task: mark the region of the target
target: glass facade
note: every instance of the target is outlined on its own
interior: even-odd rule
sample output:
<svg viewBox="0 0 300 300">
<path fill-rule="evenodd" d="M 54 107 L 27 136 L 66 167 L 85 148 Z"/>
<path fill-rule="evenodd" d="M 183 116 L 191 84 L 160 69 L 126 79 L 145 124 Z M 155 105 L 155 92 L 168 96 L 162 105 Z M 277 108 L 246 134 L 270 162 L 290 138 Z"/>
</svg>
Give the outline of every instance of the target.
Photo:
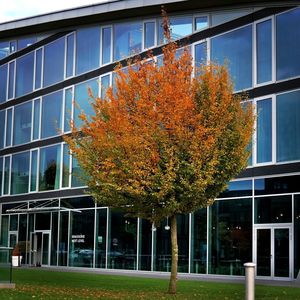
<svg viewBox="0 0 300 300">
<path fill-rule="evenodd" d="M 0 201 L 2 207 L 1 226 L 1 245 L 20 244 L 24 262 L 29 265 L 49 265 L 157 271 L 171 271 L 171 252 L 169 222 L 167 218 L 157 229 L 147 220 L 126 217 L 123 212 L 97 206 L 92 199 L 82 195 L 86 183 L 84 175 L 75 158 L 70 155 L 68 147 L 62 140 L 61 135 L 70 132 L 72 121 L 80 129 L 81 122 L 79 115 L 83 110 L 88 116 L 93 114 L 88 93 L 89 87 L 94 96 L 104 96 L 113 79 L 113 63 L 150 48 L 158 55 L 158 63 L 162 62 L 162 54 L 155 47 L 164 42 L 160 16 L 154 16 L 150 19 L 137 18 L 130 20 L 80 25 L 72 27 L 74 31 L 51 37 L 51 41 L 33 45 L 40 40 L 36 35 L 19 37 L 6 41 L 0 40 L 0 194 L 9 204 Z M 251 16 L 235 20 L 250 13 L 253 9 L 209 12 L 204 14 L 197 10 L 170 16 L 172 39 L 177 40 L 196 33 L 186 40 L 193 56 L 193 65 L 197 67 L 211 60 L 228 66 L 236 91 L 254 88 L 250 91 L 256 112 L 256 129 L 253 137 L 251 163 L 246 172 L 250 176 L 232 181 L 212 206 L 178 218 L 179 262 L 179 272 L 198 274 L 244 275 L 243 262 L 252 261 L 257 263 L 257 275 L 274 277 L 297 277 L 300 267 L 298 256 L 300 245 L 300 209 L 298 164 L 300 160 L 300 117 L 300 86 L 296 77 L 300 77 L 300 66 L 298 46 L 300 34 L 299 18 L 300 7 L 252 21 Z M 52 212 L 10 212 L 6 210 L 21 204 L 13 201 L 29 192 L 36 201 L 29 200 L 23 203 L 23 209 L 45 207 L 47 202 L 51 202 Z M 204 30 L 210 26 L 218 26 L 218 36 L 214 30 Z M 39 198 L 56 196 L 43 202 Z M 294 253 L 290 256 L 289 251 L 292 247 Z"/>
</svg>

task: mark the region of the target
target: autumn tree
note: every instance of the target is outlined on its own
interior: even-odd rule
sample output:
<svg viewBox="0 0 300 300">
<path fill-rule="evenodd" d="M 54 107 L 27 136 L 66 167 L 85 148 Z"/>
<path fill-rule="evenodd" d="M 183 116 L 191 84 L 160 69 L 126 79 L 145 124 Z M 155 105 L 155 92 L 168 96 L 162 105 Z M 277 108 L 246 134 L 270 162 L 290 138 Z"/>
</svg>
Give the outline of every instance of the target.
<svg viewBox="0 0 300 300">
<path fill-rule="evenodd" d="M 66 138 L 72 152 L 78 160 L 79 164 L 86 174 L 89 191 L 96 201 L 102 205 L 114 208 L 122 208 L 128 215 L 147 219 L 158 227 L 164 218 L 169 218 L 171 230 L 172 262 L 169 289 L 169 293 L 176 293 L 178 257 L 177 226 L 176 215 L 187 214 L 211 205 L 220 192 L 226 188 L 227 183 L 245 167 L 249 156 L 247 149 L 252 132 L 253 121 L 252 110 L 246 105 L 241 105 L 241 97 L 233 94 L 233 86 L 225 67 L 210 64 L 197 71 L 198 76 L 193 76 L 192 58 L 188 50 L 184 50 L 180 56 L 176 55 L 177 47 L 176 42 L 171 42 L 166 19 L 164 23 L 168 43 L 163 49 L 163 62 L 159 65 L 151 54 L 147 60 L 139 59 L 128 65 L 125 72 L 119 67 L 116 73 L 115 87 L 108 89 L 104 98 L 94 98 L 93 104 L 94 116 L 80 115 L 83 124 L 81 128 L 73 128 L 73 134 Z"/>
</svg>

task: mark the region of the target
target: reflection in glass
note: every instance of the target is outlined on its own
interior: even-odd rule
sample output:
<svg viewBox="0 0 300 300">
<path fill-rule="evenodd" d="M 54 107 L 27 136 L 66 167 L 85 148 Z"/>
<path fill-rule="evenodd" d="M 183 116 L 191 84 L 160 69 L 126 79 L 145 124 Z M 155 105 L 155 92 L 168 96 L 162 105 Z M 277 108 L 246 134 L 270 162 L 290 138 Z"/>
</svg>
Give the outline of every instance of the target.
<svg viewBox="0 0 300 300">
<path fill-rule="evenodd" d="M 84 181 L 85 175 L 83 171 L 80 167 L 77 160 L 73 154 L 72 159 L 72 172 L 71 183 L 71 187 L 76 187 L 85 186 L 86 184 L 85 179 Z"/>
<path fill-rule="evenodd" d="M 195 17 L 195 27 L 196 31 L 198 31 L 206 28 L 207 26 L 208 28 L 208 17 L 206 16 L 198 16 L 200 17 Z"/>
<path fill-rule="evenodd" d="M 256 45 L 257 57 L 257 84 L 273 80 L 272 79 L 272 20 L 267 20 L 256 25 L 256 35 L 257 41 Z"/>
<path fill-rule="evenodd" d="M 217 63 L 222 64 L 228 64 L 228 67 L 231 77 L 235 84 L 235 90 L 241 90 L 252 87 L 252 25 L 248 25 L 248 26 L 238 29 L 211 39 L 211 60 Z"/>
<path fill-rule="evenodd" d="M 79 128 L 82 123 L 82 122 L 79 117 L 79 114 L 83 111 L 87 116 L 92 115 L 94 114 L 92 106 L 90 103 L 92 100 L 88 94 L 88 90 L 90 89 L 94 97 L 98 97 L 99 82 L 95 79 L 93 79 L 86 82 L 82 83 L 81 83 L 75 86 L 75 103 L 74 114 L 75 126 Z"/>
<path fill-rule="evenodd" d="M 57 92 L 44 96 L 42 100 L 42 111 L 41 134 L 41 138 L 44 138 L 58 135 L 60 133 L 62 122 L 62 104 L 63 94 L 62 90 Z"/>
<path fill-rule="evenodd" d="M 17 42 L 17 47 L 18 51 L 31 45 L 35 43 L 37 39 L 36 37 L 26 37 L 24 38 L 19 38 Z"/>
<path fill-rule="evenodd" d="M 257 134 L 257 163 L 261 163 L 268 162 L 272 161 L 272 99 L 267 99 L 265 100 L 257 101 L 257 126 L 256 130 Z"/>
<path fill-rule="evenodd" d="M 4 156 L 4 172 L 3 189 L 3 193 L 4 195 L 9 194 L 9 187 L 10 171 L 10 162 L 11 158 L 10 156 L 6 156 L 5 158 Z"/>
<path fill-rule="evenodd" d="M 60 180 L 60 156 L 61 154 L 60 149 L 61 149 L 60 145 L 56 145 L 48 147 L 42 148 L 40 150 L 39 175 L 39 191 L 58 189 Z"/>
<path fill-rule="evenodd" d="M 289 243 L 290 240 L 289 235 L 289 229 L 287 228 L 283 228 L 279 229 L 274 229 L 274 265 L 275 269 L 274 274 L 277 277 L 289 277 L 289 266 L 290 258 L 289 254 L 290 250 Z"/>
<path fill-rule="evenodd" d="M 15 61 L 13 61 L 9 63 L 9 72 L 8 89 L 8 99 L 10 99 L 14 97 L 14 90 L 15 74 Z"/>
<path fill-rule="evenodd" d="M 51 265 L 57 266 L 57 253 L 58 233 L 58 213 L 56 212 L 52 212 L 51 229 L 51 246 L 50 261 Z"/>
<path fill-rule="evenodd" d="M 108 250 L 107 257 L 108 255 L 108 268 L 115 269 L 128 269 L 135 270 L 137 266 L 136 264 L 137 254 L 137 219 L 133 218 L 125 217 L 121 211 L 113 210 L 115 211 L 110 211 L 109 218 Z"/>
<path fill-rule="evenodd" d="M 63 80 L 64 76 L 64 69 L 65 47 L 65 38 L 61 38 L 49 44 L 44 47 L 44 67 L 43 71 L 44 77 L 43 83 L 44 82 L 43 86 L 45 87 L 53 84 Z"/>
<path fill-rule="evenodd" d="M 277 80 L 285 79 L 296 76 L 300 74 L 300 68 L 299 51 L 298 51 L 300 43 L 300 9 L 296 7 L 296 9 L 280 14 L 276 16 L 276 76 Z"/>
<path fill-rule="evenodd" d="M 209 234 L 208 273 L 213 274 L 244 275 L 244 268 L 243 264 L 252 260 L 252 198 L 247 199 L 217 200 L 209 209 L 210 215 Z"/>
<path fill-rule="evenodd" d="M 252 196 L 252 180 L 240 180 L 236 181 L 233 181 L 229 182 L 227 187 L 226 190 L 221 193 L 218 197 L 219 198 L 237 197 L 248 196 Z"/>
<path fill-rule="evenodd" d="M 6 111 L 6 140 L 5 145 L 7 146 L 11 146 L 12 140 L 12 110 L 11 108 Z"/>
<path fill-rule="evenodd" d="M 21 57 L 16 60 L 16 97 L 32 92 L 33 88 L 34 63 L 34 52 L 32 52 L 28 54 Z"/>
<path fill-rule="evenodd" d="M 106 64 L 111 62 L 111 46 L 112 48 L 111 41 L 111 31 L 112 31 L 111 27 L 104 27 L 106 28 L 102 28 L 102 64 Z"/>
<path fill-rule="evenodd" d="M 67 266 L 68 244 L 68 238 L 69 218 L 69 211 L 62 211 L 64 212 L 60 212 L 60 217 L 59 232 L 59 236 L 58 255 L 58 265 L 61 266 Z"/>
<path fill-rule="evenodd" d="M 110 79 L 111 75 L 109 74 L 102 76 L 101 79 L 101 87 L 100 85 L 101 91 L 101 98 L 104 99 L 108 88 L 110 87 Z"/>
<path fill-rule="evenodd" d="M 257 275 L 260 276 L 271 276 L 271 229 L 257 229 Z"/>
<path fill-rule="evenodd" d="M 40 137 L 40 99 L 35 99 L 34 102 L 34 107 L 33 124 L 33 140 L 39 139 Z"/>
<path fill-rule="evenodd" d="M 145 22 L 144 25 L 144 47 L 145 49 L 153 47 L 155 44 L 155 22 Z"/>
<path fill-rule="evenodd" d="M 65 116 L 64 117 L 64 132 L 69 132 L 71 128 L 70 129 L 70 124 L 72 117 L 72 109 L 73 93 L 72 88 L 67 88 L 69 89 L 64 90 L 65 95 L 64 112 Z"/>
<path fill-rule="evenodd" d="M 174 40 L 180 39 L 186 36 L 191 34 L 193 29 L 193 20 L 192 16 L 188 16 L 184 17 L 170 17 L 169 19 L 170 23 L 171 39 Z M 163 31 L 162 25 L 161 21 L 159 25 L 158 39 L 158 43 L 161 44 L 166 42 Z"/>
<path fill-rule="evenodd" d="M 2 182 L 3 178 L 3 157 L 0 157 L 0 195 L 2 195 L 2 184 L 3 180 Z"/>
<path fill-rule="evenodd" d="M 14 130 L 13 137 L 13 145 L 16 145 L 25 143 L 30 141 L 31 140 L 32 114 L 32 101 L 25 103 L 14 107 L 14 121 L 13 132 Z"/>
<path fill-rule="evenodd" d="M 191 215 L 191 222 L 192 220 L 191 229 L 191 273 L 199 273 L 206 274 L 207 248 L 207 209 L 202 209 L 195 212 Z"/>
<path fill-rule="evenodd" d="M 97 209 L 96 212 L 96 225 L 95 246 L 96 244 L 95 251 L 95 267 L 98 268 L 105 268 L 106 266 L 106 241 L 107 221 L 107 209 Z"/>
<path fill-rule="evenodd" d="M 0 59 L 2 59 L 9 55 L 10 50 L 9 47 L 9 42 L 7 41 L 3 42 L 0 42 Z"/>
<path fill-rule="evenodd" d="M 124 58 L 130 55 L 136 54 L 140 52 L 142 48 L 142 22 L 136 22 L 134 23 L 122 23 L 114 25 L 114 61 L 119 60 Z"/>
<path fill-rule="evenodd" d="M 62 187 L 69 187 L 69 183 L 70 167 L 70 161 L 69 148 L 68 144 L 63 144 L 63 161 L 62 166 L 63 170 L 62 171 Z"/>
<path fill-rule="evenodd" d="M 263 197 L 255 199 L 255 215 L 254 222 L 259 224 L 266 223 L 287 223 L 292 222 L 292 201 L 291 196 L 274 196 L 272 197 Z"/>
<path fill-rule="evenodd" d="M 99 27 L 94 27 L 90 28 L 85 28 L 77 30 L 76 37 L 76 75 L 81 74 L 88 71 L 99 67 L 99 63 L 100 41 L 100 31 Z"/>
<path fill-rule="evenodd" d="M 11 194 L 17 194 L 26 193 L 28 192 L 29 178 L 29 158 L 30 152 L 24 152 L 18 154 L 12 155 L 12 161 L 11 182 Z"/>
<path fill-rule="evenodd" d="M 300 195 L 294 195 L 294 253 L 300 253 Z M 298 255 L 294 255 L 294 277 L 296 278 L 299 272 L 300 268 L 300 256 Z"/>
<path fill-rule="evenodd" d="M 35 55 L 35 59 L 36 63 L 35 68 L 35 89 L 37 89 L 41 88 L 42 76 L 42 59 L 43 49 L 41 48 L 37 50 L 36 49 Z"/>
<path fill-rule="evenodd" d="M 196 70 L 195 71 L 197 75 L 199 74 L 199 70 L 196 69 L 202 66 L 200 65 L 206 64 L 207 62 L 207 43 L 205 42 L 201 42 L 203 43 L 196 44 L 194 50 L 195 50 L 194 55 L 195 66 Z"/>
<path fill-rule="evenodd" d="M 279 162 L 285 161 L 300 160 L 300 117 L 299 119 L 300 111 L 300 91 L 295 91 L 293 92 L 286 93 L 277 96 L 276 103 L 276 124 L 277 160 Z"/>
<path fill-rule="evenodd" d="M 66 78 L 70 77 L 74 75 L 73 73 L 74 59 L 74 33 L 73 33 L 67 36 L 67 47 L 66 52 L 67 50 L 66 57 Z"/>
<path fill-rule="evenodd" d="M 33 150 L 31 153 L 31 163 L 30 186 L 30 191 L 36 191 L 37 189 L 37 175 L 38 169 L 37 171 L 38 166 L 37 164 L 38 160 L 37 156 L 38 154 L 37 150 Z"/>
<path fill-rule="evenodd" d="M 69 252 L 69 266 L 80 267 L 93 267 L 94 247 L 94 230 L 95 210 L 94 209 L 90 210 L 82 210 L 81 213 L 75 211 L 70 213 L 70 232 L 71 236 Z"/>
<path fill-rule="evenodd" d="M 0 67 L 0 103 L 5 102 L 7 97 L 7 79 L 8 65 L 6 64 L 1 66 Z"/>
<path fill-rule="evenodd" d="M 6 112 L 7 111 L 4 110 L 0 111 L 0 148 L 1 150 L 4 146 L 4 137 L 5 121 L 5 116 Z"/>
</svg>

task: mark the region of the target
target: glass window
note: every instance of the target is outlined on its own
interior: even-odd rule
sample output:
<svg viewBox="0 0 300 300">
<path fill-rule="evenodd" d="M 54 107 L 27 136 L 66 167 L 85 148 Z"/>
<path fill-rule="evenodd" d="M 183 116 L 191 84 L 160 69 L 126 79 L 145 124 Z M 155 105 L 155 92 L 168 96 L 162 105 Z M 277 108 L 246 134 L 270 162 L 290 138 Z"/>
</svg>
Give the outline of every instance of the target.
<svg viewBox="0 0 300 300">
<path fill-rule="evenodd" d="M 34 52 L 32 52 L 16 60 L 16 97 L 32 92 L 33 88 L 34 63 Z"/>
<path fill-rule="evenodd" d="M 70 167 L 70 160 L 69 147 L 67 144 L 63 144 L 63 161 L 62 166 L 63 170 L 62 171 L 62 187 L 69 187 L 69 183 Z"/>
<path fill-rule="evenodd" d="M 6 114 L 6 141 L 5 143 L 6 147 L 11 146 L 12 140 L 12 107 L 11 109 L 7 109 Z"/>
<path fill-rule="evenodd" d="M 194 57 L 195 62 L 195 66 L 196 70 L 195 69 L 196 74 L 198 73 L 197 70 L 197 68 L 201 67 L 202 64 L 206 64 L 207 62 L 207 43 L 205 42 L 201 42 L 203 43 L 196 44 L 194 50 L 195 48 L 194 56 L 195 54 L 195 59 Z"/>
<path fill-rule="evenodd" d="M 17 43 L 18 51 L 31 45 L 35 43 L 37 39 L 36 37 L 27 37 L 19 39 L 18 39 Z"/>
<path fill-rule="evenodd" d="M 236 181 L 233 181 L 229 182 L 227 187 L 225 191 L 222 192 L 219 196 L 219 198 L 238 197 L 247 196 L 252 196 L 252 180 L 240 180 Z"/>
<path fill-rule="evenodd" d="M 0 103 L 6 101 L 7 95 L 7 79 L 8 65 L 6 64 L 1 66 L 0 67 Z"/>
<path fill-rule="evenodd" d="M 60 130 L 61 130 L 62 118 L 62 102 L 63 94 L 62 90 L 57 92 L 56 92 L 43 97 L 42 102 L 42 110 L 41 133 L 41 138 L 45 138 L 58 135 Z"/>
<path fill-rule="evenodd" d="M 12 161 L 11 182 L 11 194 L 15 194 L 26 193 L 28 192 L 29 178 L 29 158 L 30 152 L 23 152 L 25 153 L 21 153 L 13 155 L 12 156 Z"/>
<path fill-rule="evenodd" d="M 12 53 L 16 52 L 17 46 L 17 41 L 13 40 L 15 41 L 10 41 L 9 45 L 10 43 L 10 53 Z"/>
<path fill-rule="evenodd" d="M 274 196 L 272 197 L 263 197 L 255 199 L 255 211 L 254 222 L 259 224 L 266 223 L 288 223 L 292 222 L 292 200 L 291 196 Z"/>
<path fill-rule="evenodd" d="M 267 20 L 256 25 L 256 39 L 257 63 L 256 61 L 257 69 L 257 84 L 267 82 L 272 80 L 272 20 Z"/>
<path fill-rule="evenodd" d="M 300 117 L 299 119 L 300 111 L 300 91 L 296 91 L 294 92 L 287 93 L 280 95 L 278 95 L 276 101 L 276 122 L 277 130 L 276 134 L 277 138 L 277 161 L 280 162 L 285 161 L 300 160 Z"/>
<path fill-rule="evenodd" d="M 272 99 L 263 100 L 257 101 L 257 126 L 256 130 L 257 138 L 257 163 L 261 163 L 268 162 L 272 161 Z"/>
<path fill-rule="evenodd" d="M 49 44 L 44 47 L 44 67 L 43 71 L 44 81 L 44 87 L 51 85 L 63 80 L 64 78 L 64 68 L 65 46 L 65 38 L 61 38 Z"/>
<path fill-rule="evenodd" d="M 9 63 L 9 73 L 8 90 L 8 99 L 10 99 L 14 97 L 14 90 L 15 74 L 15 61 Z"/>
<path fill-rule="evenodd" d="M 70 212 L 71 215 L 70 230 L 71 237 L 69 253 L 69 266 L 84 267 L 93 267 L 94 249 L 94 229 L 95 213 L 95 209 L 91 210 L 82 210 L 81 213 L 75 212 Z"/>
<path fill-rule="evenodd" d="M 95 236 L 96 240 L 95 242 L 96 248 L 94 249 L 96 250 L 95 257 L 95 267 L 98 268 L 105 268 L 106 266 L 106 242 L 107 222 L 107 209 L 97 209 L 96 212 L 97 219 L 96 220 L 96 231 Z"/>
<path fill-rule="evenodd" d="M 71 187 L 76 187 L 85 186 L 86 184 L 84 180 L 85 175 L 83 171 L 80 167 L 77 160 L 73 155 L 72 157 L 72 172 Z"/>
<path fill-rule="evenodd" d="M 73 69 L 74 71 L 73 65 L 74 67 L 74 33 L 71 33 L 73 34 L 67 36 L 67 45 L 66 68 L 66 76 L 67 78 L 73 76 L 74 74 Z"/>
<path fill-rule="evenodd" d="M 145 49 L 150 48 L 154 46 L 155 46 L 155 22 L 145 22 L 144 25 L 144 47 Z"/>
<path fill-rule="evenodd" d="M 72 117 L 72 108 L 73 96 L 73 92 L 72 88 L 67 88 L 69 89 L 64 90 L 65 95 L 64 112 L 65 116 L 64 117 L 64 132 L 68 132 L 71 130 L 70 125 L 70 124 Z"/>
<path fill-rule="evenodd" d="M 248 9 L 239 9 L 241 10 L 236 9 L 236 10 L 223 11 L 221 12 L 213 13 L 211 17 L 212 26 L 214 26 L 227 22 L 231 20 L 236 19 L 244 15 L 248 14 L 252 12 L 252 10 Z"/>
<path fill-rule="evenodd" d="M 240 90 L 252 87 L 252 25 L 250 25 L 245 27 L 238 29 L 211 39 L 211 59 L 215 62 L 221 64 L 228 64 L 228 68 L 232 79 L 235 85 L 235 90 Z"/>
<path fill-rule="evenodd" d="M 199 273 L 206 274 L 207 248 L 207 209 L 202 209 L 195 212 L 191 215 L 191 222 L 192 220 L 191 229 L 191 273 Z"/>
<path fill-rule="evenodd" d="M 63 212 L 60 212 L 59 237 L 59 246 L 58 265 L 61 266 L 67 266 L 68 245 L 68 241 L 69 237 L 68 238 L 69 218 L 69 212 L 61 211 Z"/>
<path fill-rule="evenodd" d="M 36 213 L 35 226 L 35 230 L 50 230 L 50 221 L 51 223 L 50 217 L 51 217 L 50 213 Z"/>
<path fill-rule="evenodd" d="M 2 187 L 3 173 L 3 157 L 0 157 L 0 197 L 2 193 Z"/>
<path fill-rule="evenodd" d="M 110 87 L 110 79 L 111 75 L 109 74 L 102 76 L 101 79 L 101 98 L 104 99 L 108 88 Z"/>
<path fill-rule="evenodd" d="M 294 242 L 295 240 L 294 247 L 294 253 L 300 253 L 300 195 L 295 195 L 294 197 L 295 201 L 294 204 Z M 295 255 L 294 258 L 294 276 L 296 279 L 300 269 L 300 257 L 299 255 Z"/>
<path fill-rule="evenodd" d="M 198 31 L 206 28 L 207 26 L 208 28 L 208 17 L 206 16 L 198 16 L 200 17 L 195 17 L 195 27 L 196 31 Z"/>
<path fill-rule="evenodd" d="M 128 56 L 141 52 L 142 46 L 142 31 L 143 27 L 141 22 L 137 22 L 133 23 L 122 23 L 114 25 L 114 59 L 115 61 L 123 59 Z"/>
<path fill-rule="evenodd" d="M 40 99 L 35 99 L 34 101 L 33 126 L 33 140 L 39 139 L 40 135 Z"/>
<path fill-rule="evenodd" d="M 25 143 L 30 141 L 31 140 L 32 114 L 32 101 L 25 103 L 14 107 L 14 121 L 13 132 L 14 130 L 13 137 L 13 145 L 16 145 Z"/>
<path fill-rule="evenodd" d="M 102 28 L 102 64 L 106 64 L 111 62 L 111 46 L 112 48 L 111 41 L 111 31 L 112 31 L 111 27 L 104 27 L 106 28 Z"/>
<path fill-rule="evenodd" d="M 192 16 L 188 16 L 184 17 L 170 17 L 169 19 L 170 23 L 171 39 L 174 40 L 180 39 L 188 35 L 192 34 L 193 28 L 193 20 Z M 158 39 L 158 43 L 161 44 L 166 42 L 164 36 L 163 28 L 162 27 L 162 23 L 160 22 L 159 28 Z"/>
<path fill-rule="evenodd" d="M 74 114 L 75 126 L 78 127 L 82 124 L 80 119 L 79 118 L 79 114 L 83 111 L 87 116 L 92 115 L 94 114 L 92 106 L 90 102 L 92 101 L 88 94 L 88 89 L 90 89 L 93 95 L 93 96 L 97 97 L 98 95 L 99 84 L 97 80 L 93 79 L 86 82 L 79 84 L 75 86 L 75 102 L 76 102 Z"/>
<path fill-rule="evenodd" d="M 300 8 L 298 8 L 293 10 L 280 14 L 276 17 L 276 68 L 277 66 L 276 74 L 277 80 L 279 80 L 296 76 L 300 74 L 300 68 L 299 51 L 298 51 L 300 44 Z"/>
<path fill-rule="evenodd" d="M 3 42 L 0 42 L 0 60 L 4 58 L 9 55 L 10 50 L 9 47 L 9 42 L 7 41 Z"/>
<path fill-rule="evenodd" d="M 300 175 L 296 176 L 291 176 L 273 177 L 267 178 L 255 179 L 254 182 L 255 195 L 277 194 L 299 192 L 299 189 Z"/>
<path fill-rule="evenodd" d="M 43 48 L 36 50 L 35 55 L 35 63 L 36 61 L 35 70 L 35 89 L 37 89 L 41 88 L 42 74 L 42 60 Z"/>
<path fill-rule="evenodd" d="M 77 75 L 99 67 L 100 39 L 100 31 L 99 27 L 94 27 L 92 28 L 88 28 L 77 30 L 76 39 L 76 73 Z"/>
<path fill-rule="evenodd" d="M 113 210 L 115 211 L 110 211 L 109 222 L 110 225 L 108 237 L 108 252 L 107 254 L 108 258 L 108 268 L 113 269 L 136 269 L 137 247 L 137 219 L 133 218 L 125 217 L 121 211 Z"/>
<path fill-rule="evenodd" d="M 40 151 L 39 174 L 39 191 L 58 189 L 60 181 L 60 167 L 61 145 L 55 145 L 49 147 L 41 148 Z"/>
<path fill-rule="evenodd" d="M 139 252 L 138 250 L 139 258 L 139 264 L 138 269 L 141 270 L 145 270 L 150 271 L 151 269 L 152 246 L 152 225 L 148 220 L 140 219 L 139 220 Z"/>
<path fill-rule="evenodd" d="M 10 164 L 11 158 L 10 156 L 6 156 L 5 158 L 4 156 L 4 174 L 3 189 L 3 193 L 4 195 L 9 194 L 9 189 L 10 173 Z"/>
<path fill-rule="evenodd" d="M 83 197 L 65 198 L 61 199 L 61 206 L 65 208 L 75 209 L 88 208 L 94 208 L 95 206 L 95 202 L 93 198 L 89 196 L 81 196 Z"/>
<path fill-rule="evenodd" d="M 208 273 L 213 274 L 240 275 L 244 275 L 244 268 L 243 264 L 252 260 L 252 199 L 217 200 L 209 209 L 210 216 L 209 231 Z"/>
<path fill-rule="evenodd" d="M 38 159 L 38 152 L 37 150 L 33 150 L 31 153 L 31 166 L 30 183 L 30 191 L 32 192 L 37 190 L 37 175 L 38 169 L 37 171 L 38 163 L 37 165 Z"/>
<path fill-rule="evenodd" d="M 5 122 L 5 116 L 6 112 L 7 111 L 4 110 L 0 111 L 0 148 L 1 150 L 4 146 L 4 138 Z"/>
</svg>

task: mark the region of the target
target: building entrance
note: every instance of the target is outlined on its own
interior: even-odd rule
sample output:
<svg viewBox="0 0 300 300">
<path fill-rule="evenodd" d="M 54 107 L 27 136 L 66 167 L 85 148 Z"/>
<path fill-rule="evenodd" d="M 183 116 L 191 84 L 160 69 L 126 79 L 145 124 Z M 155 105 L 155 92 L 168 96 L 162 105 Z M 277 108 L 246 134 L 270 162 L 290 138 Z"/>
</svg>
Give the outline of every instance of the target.
<svg viewBox="0 0 300 300">
<path fill-rule="evenodd" d="M 292 278 L 292 227 L 289 225 L 271 225 L 267 226 L 256 227 L 254 230 L 255 235 L 254 238 L 254 260 L 256 264 L 256 276 L 261 277 L 266 277 L 270 279 L 291 280 Z"/>
<path fill-rule="evenodd" d="M 31 251 L 30 260 L 30 264 L 34 266 L 46 266 L 50 265 L 50 244 L 51 238 L 50 240 L 51 232 L 49 231 L 34 231 L 36 232 L 31 232 L 30 241 L 30 247 Z"/>
</svg>

